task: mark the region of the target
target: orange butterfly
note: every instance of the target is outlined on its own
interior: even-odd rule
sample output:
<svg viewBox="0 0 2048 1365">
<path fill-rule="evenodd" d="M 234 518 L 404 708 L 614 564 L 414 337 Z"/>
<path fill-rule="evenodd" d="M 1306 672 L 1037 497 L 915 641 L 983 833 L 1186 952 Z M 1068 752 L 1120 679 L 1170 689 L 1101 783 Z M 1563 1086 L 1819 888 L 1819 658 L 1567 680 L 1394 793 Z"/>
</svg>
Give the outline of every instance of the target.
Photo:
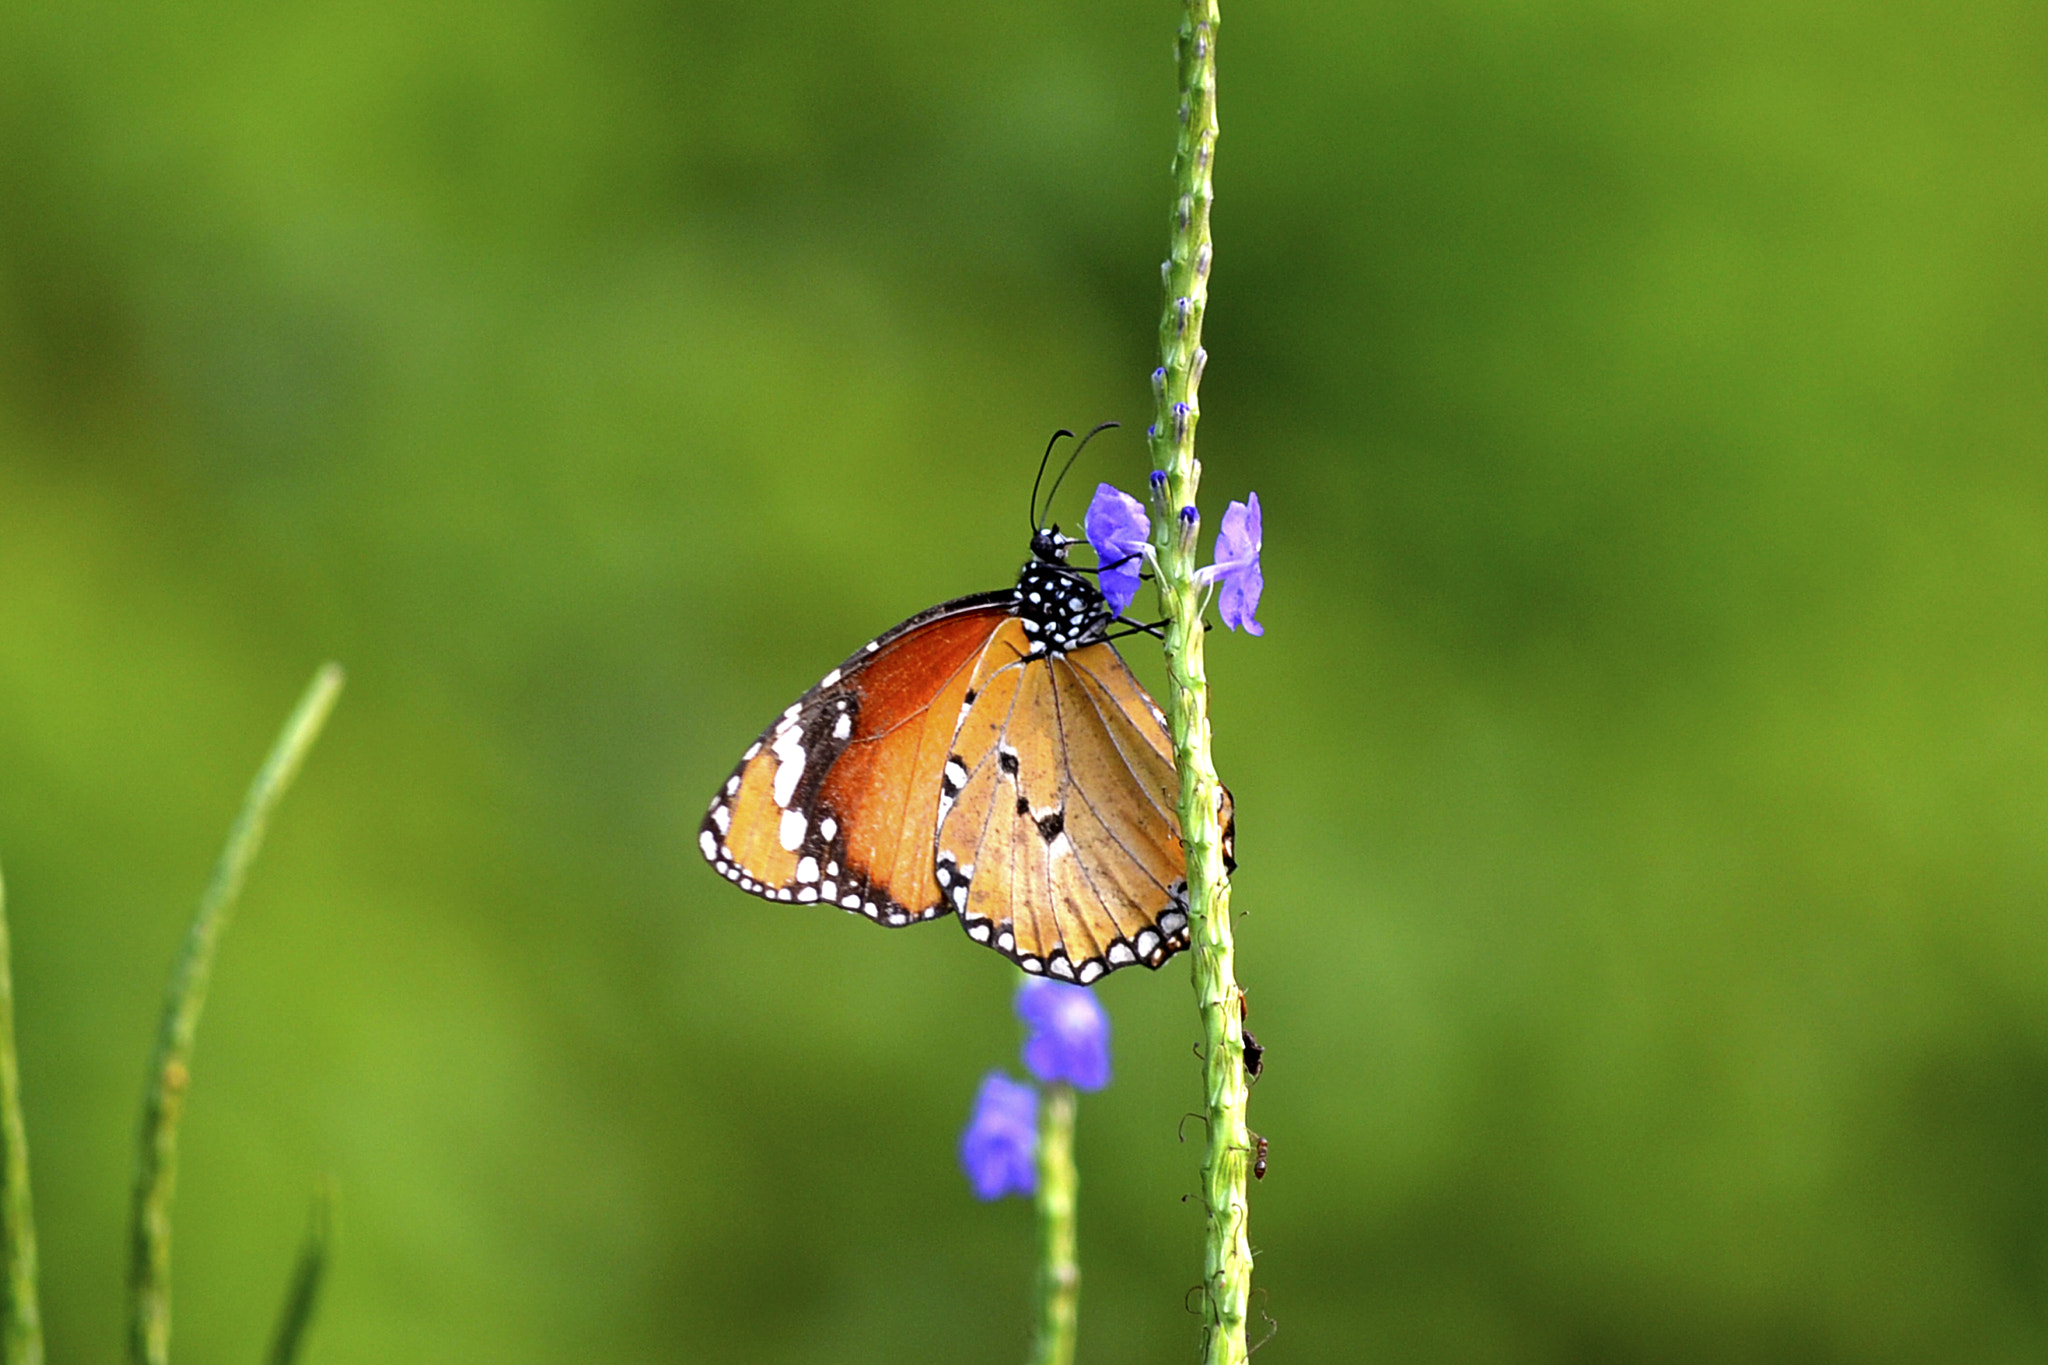
<svg viewBox="0 0 2048 1365">
<path fill-rule="evenodd" d="M 715 869 L 746 892 L 781 902 L 832 904 L 894 927 L 957 913 L 968 935 L 1033 972 L 1085 983 L 1133 962 L 1155 968 L 1189 943 L 1184 850 L 1176 810 L 1180 785 L 1165 718 L 1107 639 L 1117 614 L 1094 583 L 1067 562 L 1071 541 L 1055 528 L 1034 530 L 1030 556 L 1012 589 L 977 594 L 930 607 L 866 645 L 785 710 L 748 750 L 715 798 L 700 829 L 700 849 Z M 1235 831 L 1228 792 L 1220 811 L 1227 858 Z"/>
</svg>

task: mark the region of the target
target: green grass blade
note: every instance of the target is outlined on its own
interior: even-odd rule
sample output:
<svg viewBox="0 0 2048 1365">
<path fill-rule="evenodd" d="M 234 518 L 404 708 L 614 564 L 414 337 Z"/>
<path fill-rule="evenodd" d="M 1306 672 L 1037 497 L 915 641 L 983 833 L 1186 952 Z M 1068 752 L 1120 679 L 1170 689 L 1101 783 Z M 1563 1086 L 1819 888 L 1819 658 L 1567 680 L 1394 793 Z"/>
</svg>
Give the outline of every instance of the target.
<svg viewBox="0 0 2048 1365">
<path fill-rule="evenodd" d="M 6 919 L 4 879 L 0 879 L 0 1256 L 4 1256 L 4 1277 L 0 1277 L 0 1361 L 7 1365 L 41 1365 L 44 1355 L 38 1291 L 38 1256 L 32 1204 L 27 1144 L 21 1105 L 15 1034 L 10 935 Z"/>
<path fill-rule="evenodd" d="M 333 1240 L 333 1185 L 323 1178 L 316 1190 L 312 1213 L 274 1334 L 266 1365 L 294 1365 L 313 1314 L 331 1252 Z"/>
<path fill-rule="evenodd" d="M 330 662 L 316 673 L 251 785 L 190 928 L 166 995 L 158 1038 L 147 1081 L 131 1232 L 131 1357 L 136 1365 L 167 1365 L 170 1324 L 170 1217 L 175 1185 L 178 1128 L 189 1083 L 191 1053 L 218 945 L 273 811 L 320 732 L 342 689 L 343 670 Z"/>
</svg>

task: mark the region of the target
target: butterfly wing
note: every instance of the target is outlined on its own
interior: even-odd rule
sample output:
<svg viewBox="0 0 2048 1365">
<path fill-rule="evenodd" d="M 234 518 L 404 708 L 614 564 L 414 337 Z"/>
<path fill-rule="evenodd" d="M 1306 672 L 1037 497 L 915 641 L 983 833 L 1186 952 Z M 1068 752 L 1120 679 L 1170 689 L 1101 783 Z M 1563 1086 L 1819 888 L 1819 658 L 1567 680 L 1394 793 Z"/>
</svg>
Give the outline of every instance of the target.
<svg viewBox="0 0 2048 1365">
<path fill-rule="evenodd" d="M 1111 645 L 1102 642 L 1065 654 L 1029 656 L 1027 639 L 1013 622 L 994 633 L 970 690 L 976 697 L 956 732 L 942 783 L 936 859 L 937 879 L 971 935 L 1033 971 L 1084 982 L 1137 961 L 1156 968 L 1188 943 L 1184 853 L 1177 813 L 1179 781 L 1164 718 Z M 1235 825 L 1225 792 L 1226 849 Z"/>
<path fill-rule="evenodd" d="M 891 926 L 932 918 L 952 908 L 935 881 L 933 843 L 946 759 L 973 679 L 981 673 L 992 639 L 1015 620 L 1006 613 L 1013 594 L 1003 590 L 957 599 L 919 614 L 863 647 L 786 710 L 749 749 L 714 800 L 700 829 L 700 849 L 715 869 L 744 890 L 774 901 L 835 904 Z"/>
</svg>

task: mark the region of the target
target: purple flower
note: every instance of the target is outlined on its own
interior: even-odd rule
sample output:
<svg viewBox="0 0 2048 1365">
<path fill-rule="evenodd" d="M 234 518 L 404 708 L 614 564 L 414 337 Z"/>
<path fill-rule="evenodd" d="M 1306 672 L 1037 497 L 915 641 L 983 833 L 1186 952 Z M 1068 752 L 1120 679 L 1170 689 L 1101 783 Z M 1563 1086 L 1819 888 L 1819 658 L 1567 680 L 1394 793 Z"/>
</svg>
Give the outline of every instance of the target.
<svg viewBox="0 0 2048 1365">
<path fill-rule="evenodd" d="M 1101 591 L 1115 614 L 1121 615 L 1137 594 L 1150 533 L 1149 520 L 1141 502 L 1104 482 L 1098 488 L 1084 518 L 1084 534 L 1097 554 Z"/>
<path fill-rule="evenodd" d="M 1042 1083 L 1066 1082 L 1082 1090 L 1099 1090 L 1110 1082 L 1109 1020 L 1090 989 L 1035 976 L 1020 984 L 1014 1008 L 1030 1030 L 1023 1051 L 1026 1066 Z"/>
<path fill-rule="evenodd" d="M 1197 572 L 1198 582 L 1221 583 L 1218 598 L 1219 615 L 1227 627 L 1262 636 L 1264 627 L 1253 618 L 1264 585 L 1259 562 L 1261 543 L 1261 512 L 1257 494 L 1251 493 L 1248 504 L 1232 501 L 1224 514 L 1216 541 L 1214 564 Z"/>
<path fill-rule="evenodd" d="M 1000 1072 L 990 1072 L 984 1080 L 976 1099 L 973 1114 L 961 1141 L 960 1160 L 977 1198 L 993 1200 L 1012 1193 L 1030 1197 L 1036 1190 L 1037 1092 L 1028 1084 L 1013 1081 Z"/>
</svg>

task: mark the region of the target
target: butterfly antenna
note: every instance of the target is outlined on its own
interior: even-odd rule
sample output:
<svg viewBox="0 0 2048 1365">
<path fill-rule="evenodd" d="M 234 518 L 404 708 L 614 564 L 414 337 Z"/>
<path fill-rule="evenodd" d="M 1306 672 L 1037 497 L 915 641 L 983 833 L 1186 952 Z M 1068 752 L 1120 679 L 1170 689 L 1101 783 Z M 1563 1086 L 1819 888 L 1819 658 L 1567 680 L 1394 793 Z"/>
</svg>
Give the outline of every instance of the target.
<svg viewBox="0 0 2048 1365">
<path fill-rule="evenodd" d="M 1097 435 L 1106 430 L 1120 427 L 1121 423 L 1114 421 L 1105 421 L 1097 425 L 1078 441 L 1076 447 L 1062 468 L 1046 498 L 1046 508 L 1048 512 L 1059 487 L 1066 476 L 1087 446 Z M 1034 518 L 1034 530 L 1037 523 Z"/>
<path fill-rule="evenodd" d="M 1048 443 L 1035 477 L 1029 510 L 1030 521 L 1034 533 L 1040 529 L 1038 514 L 1038 492 L 1043 475 L 1051 454 L 1060 438 L 1074 438 L 1074 433 L 1066 429 L 1062 428 L 1055 431 Z M 1049 506 L 1050 497 L 1047 500 Z"/>
</svg>

